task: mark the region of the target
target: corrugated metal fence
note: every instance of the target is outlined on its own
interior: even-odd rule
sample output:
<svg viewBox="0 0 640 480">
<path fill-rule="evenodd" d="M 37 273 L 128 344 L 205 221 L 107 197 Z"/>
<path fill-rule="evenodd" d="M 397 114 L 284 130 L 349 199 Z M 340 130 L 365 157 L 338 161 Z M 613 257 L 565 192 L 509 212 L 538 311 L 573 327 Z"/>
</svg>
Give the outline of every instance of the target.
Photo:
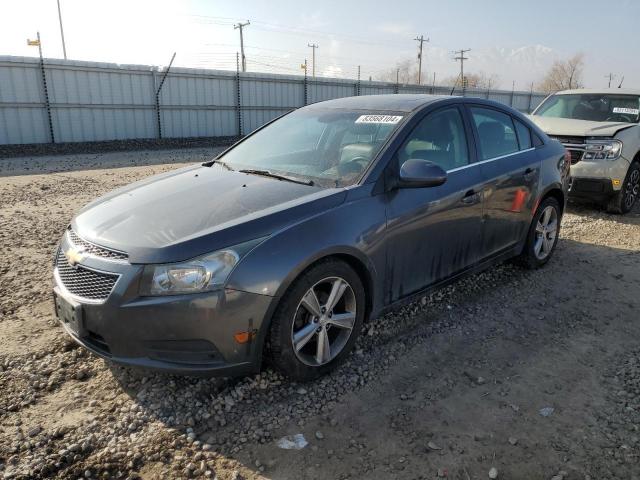
<svg viewBox="0 0 640 480">
<path fill-rule="evenodd" d="M 155 96 L 163 74 L 157 67 L 64 60 L 45 60 L 44 67 L 51 115 L 49 120 L 39 60 L 35 58 L 0 56 L 0 144 L 15 144 L 99 141 L 125 139 L 205 137 L 230 136 L 246 134 L 278 115 L 306 104 L 345 96 L 393 93 L 423 93 L 450 94 L 450 88 L 412 85 L 398 85 L 381 82 L 318 78 L 313 79 L 296 76 L 179 68 L 172 68 L 168 74 L 156 105 Z M 493 99 L 512 106 L 528 113 L 544 98 L 543 94 L 531 92 L 468 89 L 467 95 Z"/>
</svg>

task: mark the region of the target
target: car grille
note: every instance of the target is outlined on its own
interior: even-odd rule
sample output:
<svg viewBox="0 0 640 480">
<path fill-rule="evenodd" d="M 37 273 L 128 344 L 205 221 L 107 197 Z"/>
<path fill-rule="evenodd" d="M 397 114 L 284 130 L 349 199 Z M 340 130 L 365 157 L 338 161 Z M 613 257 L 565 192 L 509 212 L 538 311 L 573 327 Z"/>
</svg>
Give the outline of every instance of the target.
<svg viewBox="0 0 640 480">
<path fill-rule="evenodd" d="M 580 150 L 568 149 L 571 157 L 571 163 L 572 165 L 577 163 L 581 160 L 584 153 L 582 150 Z"/>
<path fill-rule="evenodd" d="M 67 259 L 61 249 L 57 252 L 56 263 L 56 267 L 59 279 L 66 290 L 72 294 L 82 298 L 97 301 L 102 300 L 106 300 L 112 291 L 119 277 L 118 274 L 99 272 L 80 265 L 72 266 L 68 263 Z"/>
<path fill-rule="evenodd" d="M 67 231 L 69 241 L 74 245 L 82 248 L 85 253 L 98 257 L 118 261 L 128 261 L 128 255 L 123 252 L 110 249 L 100 246 L 82 239 L 70 228 Z"/>
<path fill-rule="evenodd" d="M 567 136 L 549 136 L 552 138 L 562 143 L 565 148 L 569 151 L 571 158 L 571 164 L 573 165 L 581 161 L 584 153 L 585 147 L 585 137 Z"/>
</svg>

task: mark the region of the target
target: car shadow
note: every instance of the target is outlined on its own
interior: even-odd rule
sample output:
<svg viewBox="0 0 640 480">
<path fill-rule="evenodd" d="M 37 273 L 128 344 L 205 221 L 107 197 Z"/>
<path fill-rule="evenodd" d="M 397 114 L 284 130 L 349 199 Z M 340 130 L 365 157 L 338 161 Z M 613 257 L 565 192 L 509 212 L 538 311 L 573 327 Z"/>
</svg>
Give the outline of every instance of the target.
<svg viewBox="0 0 640 480">
<path fill-rule="evenodd" d="M 626 225 L 640 225 L 640 201 L 636 202 L 631 212 L 623 215 L 608 213 L 602 205 L 596 203 L 581 200 L 581 201 L 568 201 L 566 212 L 585 218 L 593 220 L 602 219 Z"/>
<path fill-rule="evenodd" d="M 346 405 L 345 399 L 356 398 L 365 385 L 377 382 L 386 373 L 399 344 L 413 346 L 426 344 L 439 335 L 450 333 L 473 324 L 474 335 L 468 342 L 480 342 L 490 332 L 509 328 L 508 324 L 503 325 L 480 322 L 466 313 L 476 311 L 476 305 L 495 299 L 497 308 L 512 308 L 520 314 L 519 321 L 534 323 L 539 335 L 556 334 L 561 327 L 553 313 L 554 303 L 571 302 L 572 294 L 567 285 L 578 285 L 595 304 L 604 291 L 624 280 L 617 269 L 629 261 L 638 262 L 639 252 L 561 239 L 554 256 L 544 268 L 534 271 L 525 270 L 509 262 L 461 280 L 430 296 L 370 322 L 365 329 L 349 359 L 332 373 L 309 383 L 299 384 L 289 381 L 267 367 L 261 373 L 243 378 L 197 378 L 167 375 L 118 366 L 107 362 L 113 377 L 150 420 L 171 428 L 183 435 L 178 446 L 188 458 L 203 450 L 208 453 L 244 460 L 244 466 L 254 474 L 273 473 L 272 466 L 258 466 L 245 458 L 247 449 L 269 450 L 275 459 L 280 451 L 274 444 L 274 440 L 287 433 L 303 431 L 310 442 L 314 440 L 305 425 L 335 409 Z M 545 307 L 539 307 L 539 301 L 530 296 L 518 297 L 523 285 L 530 281 L 543 282 L 546 292 L 554 292 Z M 571 334 L 580 328 L 594 330 L 592 319 L 575 315 L 565 322 L 572 327 Z M 546 346 L 543 340 L 526 345 L 532 358 L 538 357 Z M 393 410 L 396 395 L 380 399 L 378 408 Z M 497 298 L 520 298 L 521 305 L 504 306 Z M 438 381 L 438 376 L 451 374 L 435 371 L 433 381 Z M 276 468 L 298 468 L 283 462 Z M 590 306 L 583 301 L 578 308 L 588 310 Z M 535 302 L 535 308 L 530 308 L 529 301 Z M 571 207 L 571 213 L 580 215 Z"/>
</svg>

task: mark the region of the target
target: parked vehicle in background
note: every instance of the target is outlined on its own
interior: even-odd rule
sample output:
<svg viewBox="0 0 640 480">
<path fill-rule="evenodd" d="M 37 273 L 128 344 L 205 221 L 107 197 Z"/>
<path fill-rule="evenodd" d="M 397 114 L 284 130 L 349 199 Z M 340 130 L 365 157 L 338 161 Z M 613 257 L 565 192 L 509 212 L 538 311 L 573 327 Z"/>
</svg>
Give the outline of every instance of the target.
<svg viewBox="0 0 640 480">
<path fill-rule="evenodd" d="M 627 213 L 632 209 L 640 193 L 640 90 L 616 89 L 591 90 L 584 89 L 562 91 L 548 97 L 536 108 L 531 117 L 535 123 L 551 137 L 561 142 L 571 152 L 572 178 L 569 196 L 602 202 L 612 213 Z"/>
<path fill-rule="evenodd" d="M 553 141 L 521 113 L 496 102 L 469 98 L 416 95 L 383 95 L 346 98 L 314 104 L 289 113 L 252 133 L 212 161 L 138 182 L 96 200 L 78 213 L 62 238 L 54 267 L 56 311 L 65 330 L 78 342 L 99 355 L 121 363 L 188 373 L 241 374 L 259 370 L 263 356 L 285 374 L 303 381 L 333 369 L 350 351 L 366 319 L 462 276 L 515 256 L 531 268 L 545 265 L 555 250 L 568 186 L 569 161 L 561 144 Z"/>
</svg>

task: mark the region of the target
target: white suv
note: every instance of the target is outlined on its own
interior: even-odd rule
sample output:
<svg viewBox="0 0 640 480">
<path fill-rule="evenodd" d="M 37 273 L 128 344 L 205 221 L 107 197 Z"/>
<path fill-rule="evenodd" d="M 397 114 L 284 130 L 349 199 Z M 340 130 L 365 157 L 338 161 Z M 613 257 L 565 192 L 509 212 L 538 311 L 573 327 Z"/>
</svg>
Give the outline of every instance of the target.
<svg viewBox="0 0 640 480">
<path fill-rule="evenodd" d="M 631 210 L 640 193 L 640 90 L 618 89 L 581 89 L 562 91 L 551 95 L 542 102 L 531 115 L 532 120 L 551 137 L 561 142 L 571 153 L 571 182 L 570 196 L 604 203 L 611 213 L 626 213 Z"/>
</svg>

